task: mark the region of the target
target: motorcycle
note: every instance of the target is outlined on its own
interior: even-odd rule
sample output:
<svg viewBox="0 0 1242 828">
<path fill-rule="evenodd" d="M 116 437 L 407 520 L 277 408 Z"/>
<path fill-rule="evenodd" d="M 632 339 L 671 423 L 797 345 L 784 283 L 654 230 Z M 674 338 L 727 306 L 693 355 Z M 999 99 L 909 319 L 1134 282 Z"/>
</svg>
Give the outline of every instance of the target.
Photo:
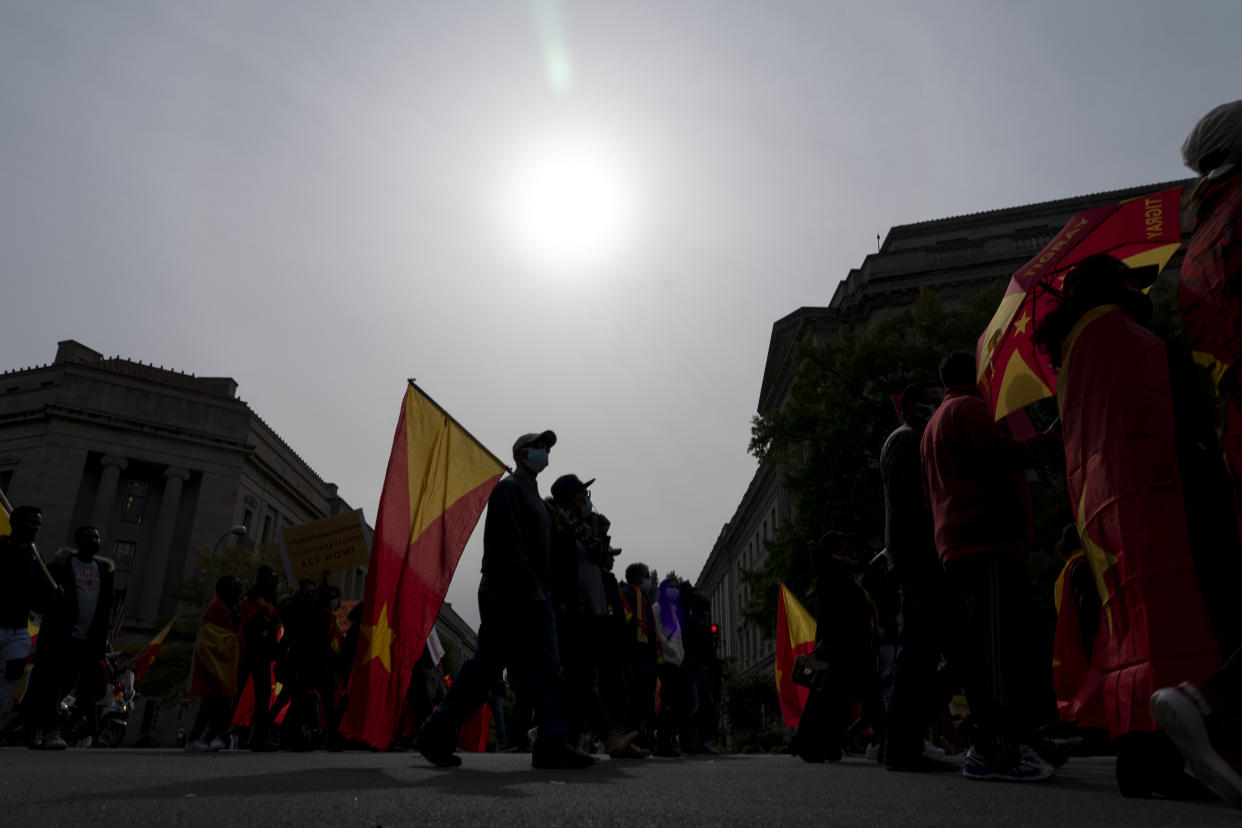
<svg viewBox="0 0 1242 828">
<path fill-rule="evenodd" d="M 125 738 L 128 720 L 138 696 L 134 687 L 135 679 L 133 671 L 127 666 L 121 669 L 119 663 L 125 654 L 110 652 L 105 655 L 105 691 L 97 703 L 95 713 L 98 718 L 98 743 L 100 747 L 114 748 L 120 745 Z M 90 730 L 84 714 L 77 707 L 75 697 L 71 694 L 60 701 L 60 727 L 62 736 L 69 744 L 84 748 L 90 745 Z"/>
</svg>

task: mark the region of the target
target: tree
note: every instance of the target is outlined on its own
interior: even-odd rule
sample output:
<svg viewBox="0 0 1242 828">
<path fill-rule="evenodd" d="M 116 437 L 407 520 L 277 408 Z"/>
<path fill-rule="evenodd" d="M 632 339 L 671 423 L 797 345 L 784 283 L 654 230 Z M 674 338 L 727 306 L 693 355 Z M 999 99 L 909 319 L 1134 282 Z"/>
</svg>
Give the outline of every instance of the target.
<svg viewBox="0 0 1242 828">
<path fill-rule="evenodd" d="M 804 341 L 795 347 L 795 375 L 785 407 L 753 419 L 750 450 L 760 461 L 782 467 L 795 514 L 767 544 L 767 559 L 758 569 L 743 573 L 755 596 L 745 610 L 746 618 L 771 636 L 776 616 L 777 582 L 783 580 L 796 594 L 807 595 L 812 579 L 808 553 L 822 533 L 833 528 L 857 532 L 859 549 L 876 553 L 883 547 L 883 500 L 877 459 L 886 436 L 899 424 L 892 398 L 910 383 L 936 379 L 939 360 L 952 350 L 972 350 L 995 310 L 1004 285 L 999 281 L 965 296 L 958 308 L 946 309 L 938 297 L 925 289 L 913 305 L 885 316 L 859 334 L 846 326 L 824 343 Z M 1035 412 L 1033 419 L 1050 421 L 1055 415 L 1055 402 L 1049 415 L 1046 407 Z"/>
</svg>

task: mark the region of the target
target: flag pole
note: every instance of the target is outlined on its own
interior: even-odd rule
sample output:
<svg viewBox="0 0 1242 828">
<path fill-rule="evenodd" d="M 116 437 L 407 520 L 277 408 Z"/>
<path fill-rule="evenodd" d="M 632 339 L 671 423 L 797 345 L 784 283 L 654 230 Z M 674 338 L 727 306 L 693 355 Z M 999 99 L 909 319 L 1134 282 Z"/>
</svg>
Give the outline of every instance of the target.
<svg viewBox="0 0 1242 828">
<path fill-rule="evenodd" d="M 429 402 L 444 416 L 453 423 L 477 444 L 494 460 L 508 472 L 512 473 L 512 468 L 495 455 L 477 438 L 466 429 L 450 414 L 423 390 L 417 384 L 414 378 L 408 378 L 408 384 L 417 391 Z"/>
</svg>

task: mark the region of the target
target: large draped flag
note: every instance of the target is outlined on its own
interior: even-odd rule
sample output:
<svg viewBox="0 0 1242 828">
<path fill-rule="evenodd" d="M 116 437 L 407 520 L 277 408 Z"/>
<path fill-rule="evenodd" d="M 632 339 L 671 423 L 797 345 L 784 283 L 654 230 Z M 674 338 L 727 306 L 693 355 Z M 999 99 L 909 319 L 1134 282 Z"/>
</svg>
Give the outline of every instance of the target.
<svg viewBox="0 0 1242 828">
<path fill-rule="evenodd" d="M 790 727 L 797 727 L 809 692 L 808 688 L 795 684 L 791 679 L 795 659 L 800 655 L 811 653 L 815 646 L 816 623 L 814 618 L 784 584 L 780 582 L 779 587 L 775 663 L 775 674 L 779 701 L 784 721 Z"/>
<path fill-rule="evenodd" d="M 979 388 L 999 420 L 1033 402 L 1054 395 L 1057 377 L 1046 354 L 1031 341 L 1041 321 L 1059 302 L 1058 293 L 1067 271 L 1090 255 L 1106 253 L 1134 268 L 1152 265 L 1162 269 L 1181 245 L 1180 214 L 1181 187 L 1092 208 L 1075 215 L 1036 256 L 1013 275 L 997 310 L 977 342 L 976 355 Z"/>
<path fill-rule="evenodd" d="M 385 750 L 392 740 L 413 667 L 434 624 L 459 559 L 490 494 L 506 467 L 410 380 L 401 409 L 380 501 L 365 590 L 359 644 L 351 675 L 350 703 L 340 729 L 346 737 L 361 740 Z"/>
</svg>

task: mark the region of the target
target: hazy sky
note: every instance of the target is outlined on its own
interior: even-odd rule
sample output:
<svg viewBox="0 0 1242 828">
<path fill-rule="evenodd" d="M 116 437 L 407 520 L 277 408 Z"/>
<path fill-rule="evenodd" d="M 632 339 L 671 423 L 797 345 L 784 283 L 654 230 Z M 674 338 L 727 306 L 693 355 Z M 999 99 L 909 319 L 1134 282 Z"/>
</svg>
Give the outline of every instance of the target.
<svg viewBox="0 0 1242 828">
<path fill-rule="evenodd" d="M 502 459 L 518 433 L 552 427 L 560 435 L 541 488 L 565 472 L 596 478 L 594 502 L 612 519 L 622 567 L 636 558 L 694 579 L 756 469 L 746 448 L 773 321 L 803 305 L 826 305 L 836 285 L 892 225 L 1181 178 L 1180 143 L 1196 119 L 1216 104 L 1242 97 L 1242 2 L 1159 2 L 692 2 L 163 2 L 0 0 L 0 247 L 4 278 L 0 365 L 12 369 L 51 361 L 58 339 L 73 338 L 105 353 L 238 380 L 240 396 L 373 522 L 405 379 L 411 377 Z M 527 182 L 560 163 L 570 164 L 570 182 L 594 185 L 566 211 L 538 205 Z M 481 532 L 465 553 L 449 598 L 473 624 Z"/>
</svg>

